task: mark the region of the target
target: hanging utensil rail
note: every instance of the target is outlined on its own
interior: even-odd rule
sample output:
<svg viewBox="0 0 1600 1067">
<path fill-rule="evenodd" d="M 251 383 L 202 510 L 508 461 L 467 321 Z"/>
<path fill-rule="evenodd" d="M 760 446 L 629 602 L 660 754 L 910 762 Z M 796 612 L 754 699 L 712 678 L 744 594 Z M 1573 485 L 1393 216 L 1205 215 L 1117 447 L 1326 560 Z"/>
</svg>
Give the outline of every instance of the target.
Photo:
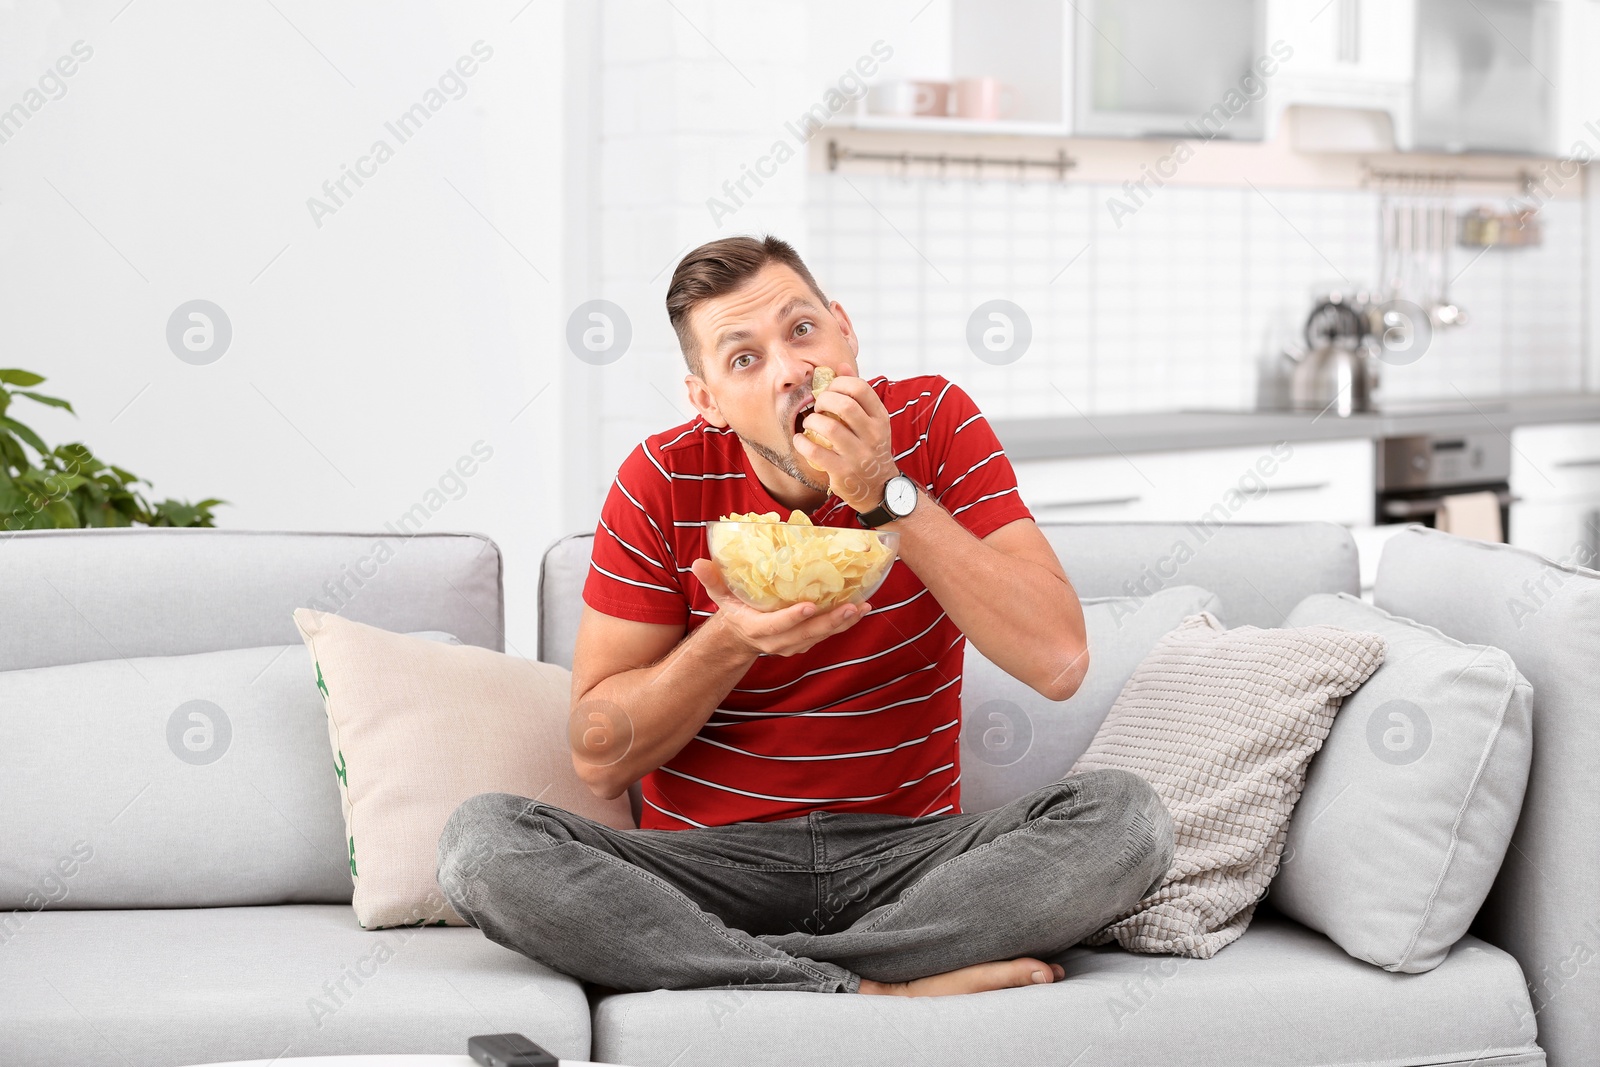
<svg viewBox="0 0 1600 1067">
<path fill-rule="evenodd" d="M 1018 157 L 971 155 L 954 155 L 947 153 L 879 152 L 863 151 L 841 145 L 831 138 L 828 143 L 828 171 L 836 171 L 841 163 L 858 161 L 900 163 L 908 171 L 911 163 L 938 164 L 942 175 L 950 164 L 974 166 L 980 176 L 985 165 L 996 168 L 1016 168 L 1019 176 L 1028 168 L 1045 168 L 1055 170 L 1059 180 L 1065 181 L 1067 172 L 1078 165 L 1076 160 L 1069 156 L 1065 149 L 1060 149 L 1054 159 Z"/>
<path fill-rule="evenodd" d="M 1536 185 L 1536 175 L 1525 167 L 1514 172 L 1476 173 L 1465 171 L 1418 171 L 1378 168 L 1369 164 L 1363 166 L 1363 184 L 1377 184 L 1393 188 L 1396 192 L 1408 190 L 1449 190 L 1459 183 L 1486 184 L 1517 184 L 1525 193 Z"/>
</svg>

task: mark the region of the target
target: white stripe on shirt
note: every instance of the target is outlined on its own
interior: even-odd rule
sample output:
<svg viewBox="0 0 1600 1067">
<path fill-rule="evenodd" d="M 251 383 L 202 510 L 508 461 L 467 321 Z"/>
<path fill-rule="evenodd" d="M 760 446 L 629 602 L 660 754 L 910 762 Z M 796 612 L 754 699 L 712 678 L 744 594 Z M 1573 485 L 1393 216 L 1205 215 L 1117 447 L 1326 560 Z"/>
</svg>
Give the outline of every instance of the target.
<svg viewBox="0 0 1600 1067">
<path fill-rule="evenodd" d="M 742 479 L 746 477 L 744 472 L 718 472 L 698 474 L 689 474 L 673 472 L 669 476 L 675 479 L 685 480 L 730 479 Z"/>
<path fill-rule="evenodd" d="M 757 753 L 722 742 L 714 741 L 698 735 L 690 739 L 753 758 L 795 762 L 808 762 L 827 761 L 883 755 L 924 743 L 935 735 L 959 724 L 959 718 L 936 727 L 926 735 L 883 748 L 822 755 L 785 756 Z"/>
<path fill-rule="evenodd" d="M 844 660 L 808 671 L 781 685 L 767 689 L 745 689 L 735 688 L 730 692 L 757 694 L 771 693 L 795 684 L 812 675 L 873 660 L 911 644 L 927 634 L 948 616 L 943 610 L 924 630 L 899 644 L 850 660 Z"/>
<path fill-rule="evenodd" d="M 591 566 L 605 576 L 624 583 L 638 587 L 656 590 L 672 594 L 680 594 L 679 590 L 627 578 L 608 571 L 601 567 L 591 559 Z"/>
<path fill-rule="evenodd" d="M 1005 455 L 1003 448 L 996 450 L 982 460 L 975 464 L 962 474 L 949 483 L 940 494 L 941 500 L 944 493 L 955 487 L 961 481 L 973 472 L 999 456 Z"/>
<path fill-rule="evenodd" d="M 692 819 L 678 813 L 669 811 L 652 802 L 640 792 L 643 803 L 667 816 L 677 819 L 690 825 L 696 827 L 704 828 L 706 824 L 698 822 Z"/>
<path fill-rule="evenodd" d="M 950 512 L 952 516 L 956 515 L 981 502 L 998 497 L 1017 492 L 1017 487 L 1014 486 L 1007 489 L 980 497 Z"/>
<path fill-rule="evenodd" d="M 816 717 L 849 717 L 876 713 L 923 700 L 929 699 L 946 688 L 960 681 L 962 675 L 958 673 L 955 677 L 923 696 L 911 698 L 875 708 L 846 711 L 831 711 L 827 710 L 881 689 L 887 688 L 918 673 L 937 668 L 940 661 L 936 660 L 896 678 L 851 695 L 830 702 L 818 708 L 797 712 L 773 712 L 718 709 L 714 714 L 743 716 L 740 720 L 713 722 L 708 720 L 707 726 L 736 726 L 748 722 L 791 717 L 811 716 Z M 944 650 L 948 652 L 955 642 Z"/>
<path fill-rule="evenodd" d="M 629 543 L 608 526 L 603 517 L 600 521 L 600 526 L 625 548 L 663 571 L 668 571 L 668 567 Z"/>
<path fill-rule="evenodd" d="M 671 552 L 671 543 L 649 512 L 632 495 L 620 481 L 620 474 L 614 479 L 614 483 L 625 498 L 637 508 Z"/>
<path fill-rule="evenodd" d="M 948 763 L 932 769 L 917 779 L 901 783 L 891 791 L 874 795 L 850 797 L 816 798 L 812 797 L 794 797 L 765 794 L 730 787 L 663 766 L 658 770 L 719 790 L 758 799 L 786 802 L 816 804 L 862 802 L 878 800 L 890 796 L 893 792 L 913 786 L 935 774 L 954 767 L 954 763 Z"/>
</svg>

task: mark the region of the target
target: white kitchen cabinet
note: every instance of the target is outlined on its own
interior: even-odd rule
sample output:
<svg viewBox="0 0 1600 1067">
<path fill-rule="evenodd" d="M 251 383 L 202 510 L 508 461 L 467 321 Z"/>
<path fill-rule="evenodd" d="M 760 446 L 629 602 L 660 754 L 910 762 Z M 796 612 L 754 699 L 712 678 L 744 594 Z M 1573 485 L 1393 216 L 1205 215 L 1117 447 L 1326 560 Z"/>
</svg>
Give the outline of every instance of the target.
<svg viewBox="0 0 1600 1067">
<path fill-rule="evenodd" d="M 1594 62 L 1594 51 L 1600 44 L 1600 4 L 1593 0 L 1562 0 L 1558 5 L 1560 28 L 1556 69 L 1548 73 L 1559 89 L 1554 148 L 1559 156 L 1569 159 L 1600 158 L 1600 66 Z M 1576 174 L 1558 172 L 1562 178 L 1575 178 Z"/>
<path fill-rule="evenodd" d="M 1286 107 L 1356 109 L 1387 114 L 1396 144 L 1408 142 L 1415 45 L 1416 0 L 1268 0 L 1266 40 L 1270 49 L 1280 42 L 1293 52 L 1271 80 L 1268 137 L 1272 137 Z"/>
<path fill-rule="evenodd" d="M 1278 65 L 1262 44 L 1265 0 L 1108 0 L 951 0 L 951 77 L 995 77 L 1011 88 L 1012 107 L 1000 120 L 856 119 L 862 127 L 1093 137 L 1214 136 L 1259 141 L 1266 107 L 1256 87 L 1264 84 L 1257 64 Z"/>
<path fill-rule="evenodd" d="M 1229 448 L 1119 454 L 1013 462 L 1022 498 L 1039 521 L 1202 521 L 1208 524 L 1235 521 L 1266 522 L 1324 520 L 1351 526 L 1373 522 L 1373 453 L 1370 439 L 1334 441 L 1290 442 Z"/>
<path fill-rule="evenodd" d="M 1600 497 L 1586 501 L 1565 501 L 1517 502 L 1512 504 L 1509 518 L 1511 543 L 1565 564 L 1600 568 Z"/>
<path fill-rule="evenodd" d="M 1009 87 L 1007 111 L 999 122 L 956 118 L 942 124 L 942 131 L 965 128 L 981 132 L 1036 126 L 1040 131 L 1062 136 L 1070 132 L 1072 10 L 1052 0 L 951 0 L 951 75 L 952 79 L 995 77 Z"/>
<path fill-rule="evenodd" d="M 1403 147 L 1424 151 L 1489 151 L 1554 155 L 1558 106 L 1557 61 L 1561 49 L 1558 38 L 1563 0 L 1416 0 L 1416 50 L 1411 143 Z"/>
<path fill-rule="evenodd" d="M 1295 50 L 1283 73 L 1293 79 L 1320 79 L 1331 92 L 1361 91 L 1363 86 L 1410 83 L 1413 71 L 1415 0 L 1269 0 L 1267 41 L 1282 40 Z"/>
<path fill-rule="evenodd" d="M 1038 522 L 1063 521 L 1114 521 L 1142 518 L 1153 496 L 1152 489 L 1140 474 L 1139 455 L 1125 457 L 1114 455 L 1018 461 L 1013 463 L 1020 494 Z"/>
<path fill-rule="evenodd" d="M 1512 453 L 1510 483 L 1513 494 L 1529 501 L 1547 502 L 1579 499 L 1600 498 L 1600 422 L 1583 422 L 1516 426 L 1511 433 Z"/>
<path fill-rule="evenodd" d="M 1278 63 L 1263 49 L 1264 0 L 1078 0 L 1068 5 L 1073 38 L 1073 128 L 1076 135 L 1123 137 L 1174 136 L 1261 140 L 1266 107 L 1261 98 L 1265 83 L 1257 64 L 1265 59 L 1273 69 Z"/>
<path fill-rule="evenodd" d="M 1596 567 L 1600 556 L 1600 422 L 1520 426 L 1511 431 L 1513 451 L 1510 484 L 1513 495 L 1519 499 L 1512 505 L 1509 519 L 1511 543 L 1561 561 Z"/>
</svg>

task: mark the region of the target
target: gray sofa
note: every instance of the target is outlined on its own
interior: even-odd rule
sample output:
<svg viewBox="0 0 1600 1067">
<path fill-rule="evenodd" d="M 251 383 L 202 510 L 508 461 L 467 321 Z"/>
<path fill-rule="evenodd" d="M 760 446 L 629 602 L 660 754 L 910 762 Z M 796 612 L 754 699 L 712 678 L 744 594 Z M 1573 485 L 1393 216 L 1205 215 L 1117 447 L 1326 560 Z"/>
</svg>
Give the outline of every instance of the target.
<svg viewBox="0 0 1600 1067">
<path fill-rule="evenodd" d="M 520 1030 L 563 1057 L 642 1066 L 883 1064 L 1504 1065 L 1600 1063 L 1600 708 L 1600 575 L 1414 526 L 1387 543 L 1373 596 L 1380 607 L 1509 652 L 1535 689 L 1535 763 L 1516 837 L 1490 900 L 1442 965 L 1424 974 L 1395 974 L 1352 958 L 1326 938 L 1273 912 L 1270 895 L 1243 937 L 1208 961 L 1132 954 L 1115 947 L 1075 948 L 1058 957 L 1069 977 L 1053 985 L 928 1000 L 721 989 L 618 994 L 583 985 L 461 927 L 360 931 L 351 910 L 340 810 L 319 699 L 301 700 L 292 678 L 306 666 L 290 611 L 312 605 L 395 631 L 448 630 L 464 642 L 504 651 L 502 561 L 494 542 L 473 534 L 390 535 L 158 529 L 25 532 L 0 543 L 0 582 L 9 610 L 0 630 L 0 697 L 30 692 L 27 707 L 0 698 L 0 1018 L 0 1064 L 161 1066 L 347 1053 L 461 1053 L 470 1034 Z M 1203 531 L 1185 523 L 1084 524 L 1045 527 L 1080 595 L 1090 598 L 1192 583 L 1218 594 L 1225 624 L 1274 626 L 1310 592 L 1358 592 L 1356 547 L 1344 527 L 1326 523 L 1234 524 Z M 553 545 L 542 564 L 539 648 L 510 650 L 569 665 L 590 539 L 576 534 Z M 231 737 L 225 757 L 205 764 L 179 756 L 171 721 L 193 699 L 226 703 Z M 1506 605 L 1536 586 L 1547 590 L 1535 614 L 1507 613 Z M 281 670 L 287 697 L 265 700 Z M 1180 541 L 1192 550 L 1180 566 L 1169 563 Z"/>
</svg>

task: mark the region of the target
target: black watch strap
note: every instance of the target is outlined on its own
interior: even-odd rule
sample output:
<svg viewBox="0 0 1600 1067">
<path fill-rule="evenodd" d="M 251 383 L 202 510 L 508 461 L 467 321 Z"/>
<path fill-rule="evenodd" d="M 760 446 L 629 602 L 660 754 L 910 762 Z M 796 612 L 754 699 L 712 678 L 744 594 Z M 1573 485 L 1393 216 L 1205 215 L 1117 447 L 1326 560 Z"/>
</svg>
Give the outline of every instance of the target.
<svg viewBox="0 0 1600 1067">
<path fill-rule="evenodd" d="M 865 512 L 858 512 L 859 521 L 868 528 L 875 528 L 891 521 L 896 517 L 888 509 L 886 503 L 880 503 L 877 507 Z"/>
</svg>

